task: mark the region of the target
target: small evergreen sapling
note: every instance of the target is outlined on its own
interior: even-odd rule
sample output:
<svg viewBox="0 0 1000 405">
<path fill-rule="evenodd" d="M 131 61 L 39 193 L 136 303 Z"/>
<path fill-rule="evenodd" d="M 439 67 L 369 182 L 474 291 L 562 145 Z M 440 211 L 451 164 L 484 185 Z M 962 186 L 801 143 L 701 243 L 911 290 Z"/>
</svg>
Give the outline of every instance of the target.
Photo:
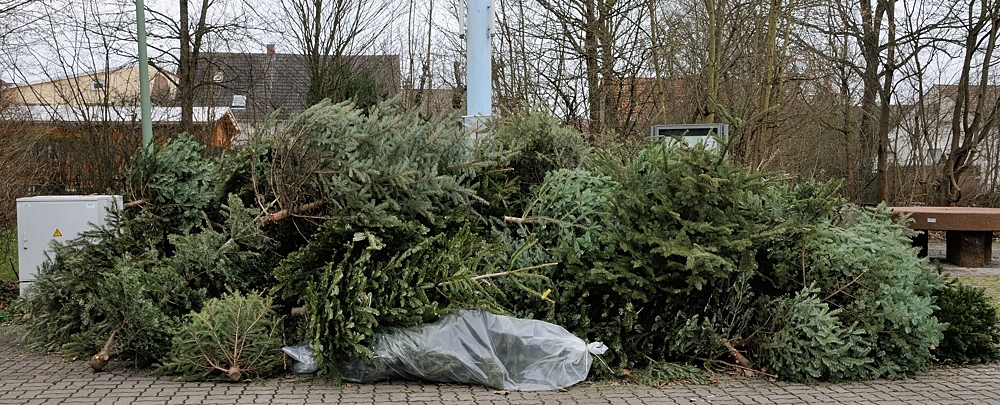
<svg viewBox="0 0 1000 405">
<path fill-rule="evenodd" d="M 934 353 L 937 361 L 944 363 L 969 364 L 986 363 L 1000 359 L 1000 323 L 996 308 L 991 305 L 984 289 L 964 284 L 956 279 L 952 280 L 936 293 L 938 309 L 934 313 L 940 322 L 947 323 L 943 338 Z"/>
<path fill-rule="evenodd" d="M 208 300 L 201 311 L 187 315 L 187 322 L 174 337 L 169 355 L 159 371 L 168 374 L 178 375 L 183 380 L 202 380 L 220 373 L 233 382 L 252 377 L 267 377 L 280 370 L 283 363 L 282 342 L 279 318 L 272 309 L 272 300 L 255 292 L 244 296 L 237 291 L 225 295 L 221 298 Z"/>
</svg>

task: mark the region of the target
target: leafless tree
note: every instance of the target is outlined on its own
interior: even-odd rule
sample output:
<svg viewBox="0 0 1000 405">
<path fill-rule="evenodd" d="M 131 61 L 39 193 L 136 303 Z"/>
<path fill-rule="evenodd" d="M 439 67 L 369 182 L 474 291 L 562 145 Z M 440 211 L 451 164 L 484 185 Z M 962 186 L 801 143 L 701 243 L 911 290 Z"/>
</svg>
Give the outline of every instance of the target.
<svg viewBox="0 0 1000 405">
<path fill-rule="evenodd" d="M 37 18 L 20 36 L 25 46 L 20 47 L 14 76 L 22 85 L 7 91 L 4 98 L 23 119 L 31 122 L 32 131 L 47 135 L 42 141 L 50 164 L 55 165 L 52 172 L 63 185 L 49 192 L 73 191 L 83 193 L 114 192 L 117 188 L 118 174 L 124 163 L 139 146 L 138 117 L 133 112 L 138 104 L 136 91 L 126 91 L 121 87 L 107 85 L 114 72 L 135 65 L 122 55 L 129 53 L 130 43 L 118 35 L 134 26 L 134 11 L 122 6 L 89 1 L 76 3 L 70 6 L 38 3 Z M 138 83 L 132 82 L 131 86 L 137 89 Z"/>
<path fill-rule="evenodd" d="M 208 63 L 206 57 L 212 47 L 231 46 L 242 43 L 254 41 L 254 31 L 263 28 L 260 14 L 254 12 L 253 7 L 239 0 L 202 0 L 195 3 L 192 9 L 190 0 L 178 0 L 179 11 L 176 16 L 168 11 L 146 8 L 147 15 L 151 54 L 151 64 L 166 69 L 176 66 L 177 103 L 181 109 L 181 128 L 186 132 L 197 133 L 193 118 L 196 95 L 199 87 L 212 84 L 211 78 L 199 77 L 201 67 Z"/>
<path fill-rule="evenodd" d="M 11 0 L 8 4 L 0 5 L 0 44 L 5 44 L 8 36 L 16 32 L 24 26 L 30 24 L 35 18 L 30 11 L 29 7 L 40 0 Z"/>
<path fill-rule="evenodd" d="M 991 83 L 991 69 L 1000 61 L 996 54 L 997 38 L 1000 31 L 1000 6 L 995 2 L 987 0 L 969 1 L 966 11 L 967 24 L 963 26 L 961 41 L 962 63 L 959 74 L 950 126 L 950 142 L 948 154 L 944 160 L 942 170 L 935 185 L 937 194 L 936 202 L 941 205 L 954 204 L 961 200 L 962 194 L 958 179 L 972 167 L 978 147 L 987 137 L 996 130 L 1000 103 L 1000 94 Z"/>
<path fill-rule="evenodd" d="M 605 128 L 614 131 L 630 131 L 627 113 L 621 115 L 622 97 L 634 89 L 628 81 L 638 76 L 637 66 L 644 66 L 648 58 L 648 41 L 643 33 L 645 2 L 641 0 L 592 0 L 578 1 L 556 0 L 510 0 L 502 3 L 498 59 L 502 63 L 498 72 L 500 95 L 498 100 L 516 99 L 521 96 L 543 100 L 568 117 L 588 117 L 590 132 L 599 133 Z M 514 100 L 513 109 L 520 101 Z"/>
<path fill-rule="evenodd" d="M 302 54 L 303 60 L 309 72 L 309 89 L 307 95 L 307 106 L 346 89 L 353 73 L 351 57 L 372 50 L 382 34 L 388 30 L 388 24 L 397 13 L 393 3 L 381 0 L 282 0 L 282 7 L 286 15 L 290 16 L 289 27 Z"/>
<path fill-rule="evenodd" d="M 851 138 L 850 161 L 852 172 L 847 186 L 849 195 L 858 196 L 874 180 L 875 201 L 887 201 L 889 197 L 889 132 L 893 125 L 894 104 L 897 86 L 904 78 L 900 77 L 900 71 L 917 57 L 920 47 L 910 46 L 913 42 L 927 37 L 927 33 L 940 28 L 944 20 L 928 20 L 922 25 L 907 24 L 905 20 L 911 16 L 905 15 L 902 25 L 897 14 L 900 4 L 895 0 L 835 0 L 837 1 L 809 3 L 797 22 L 805 29 L 799 34 L 800 43 L 813 54 L 822 56 L 836 69 L 846 68 L 851 75 L 845 78 L 845 85 L 851 87 L 858 83 L 860 96 L 845 108 L 852 109 L 857 104 L 857 127 L 843 128 Z M 841 46 L 846 52 L 833 52 Z M 854 118 L 844 122 L 851 124 Z"/>
</svg>

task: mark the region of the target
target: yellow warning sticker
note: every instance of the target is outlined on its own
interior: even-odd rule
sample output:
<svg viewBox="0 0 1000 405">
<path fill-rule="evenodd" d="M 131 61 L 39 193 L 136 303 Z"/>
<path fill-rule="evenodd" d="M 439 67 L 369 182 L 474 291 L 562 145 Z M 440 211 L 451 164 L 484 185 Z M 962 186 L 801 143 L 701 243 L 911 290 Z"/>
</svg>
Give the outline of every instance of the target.
<svg viewBox="0 0 1000 405">
<path fill-rule="evenodd" d="M 56 229 L 53 235 L 53 237 L 59 237 L 63 236 L 59 229 Z"/>
</svg>

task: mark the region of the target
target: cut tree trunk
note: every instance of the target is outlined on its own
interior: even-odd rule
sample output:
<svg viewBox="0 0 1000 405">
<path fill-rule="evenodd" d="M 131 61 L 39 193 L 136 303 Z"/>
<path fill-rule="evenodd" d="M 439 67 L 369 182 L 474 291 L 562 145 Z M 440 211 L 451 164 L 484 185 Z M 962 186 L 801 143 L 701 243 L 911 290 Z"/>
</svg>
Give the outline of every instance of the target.
<svg viewBox="0 0 1000 405">
<path fill-rule="evenodd" d="M 104 371 L 109 361 L 118 354 L 118 351 L 114 349 L 115 338 L 117 331 L 113 331 L 102 349 L 90 359 L 89 364 L 94 371 L 97 372 Z"/>
<path fill-rule="evenodd" d="M 270 225 L 293 215 L 305 212 L 315 209 L 325 204 L 325 201 L 315 201 L 295 208 L 282 210 L 272 214 L 264 216 L 261 220 L 262 225 Z"/>
<path fill-rule="evenodd" d="M 129 209 L 141 206 L 146 204 L 148 200 L 142 199 L 139 200 L 131 201 L 123 205 L 124 210 L 125 209 Z"/>
</svg>

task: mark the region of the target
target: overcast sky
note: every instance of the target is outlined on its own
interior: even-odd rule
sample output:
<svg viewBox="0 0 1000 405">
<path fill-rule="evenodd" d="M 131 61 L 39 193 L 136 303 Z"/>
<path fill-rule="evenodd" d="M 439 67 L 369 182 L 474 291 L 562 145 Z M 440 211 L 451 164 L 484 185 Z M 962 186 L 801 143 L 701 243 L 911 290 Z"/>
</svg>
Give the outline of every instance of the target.
<svg viewBox="0 0 1000 405">
<path fill-rule="evenodd" d="M 0 80 L 21 84 L 112 68 L 135 63 L 137 52 L 135 38 L 136 24 L 135 2 L 116 0 L 75 0 L 71 1 L 48 1 L 32 6 L 11 18 L 18 30 L 4 38 L 0 55 Z M 369 0 L 369 2 L 387 1 L 396 11 L 379 16 L 381 27 L 389 27 L 381 37 L 378 45 L 365 53 L 393 53 L 405 55 L 409 52 L 426 53 L 426 38 L 430 27 L 433 54 L 452 53 L 457 39 L 458 22 L 453 9 L 460 0 L 435 0 L 434 3 L 398 0 Z M 247 0 L 214 0 L 215 8 L 208 21 L 227 22 L 233 15 L 245 17 L 250 29 L 228 34 L 225 38 L 214 38 L 205 46 L 205 50 L 263 52 L 265 44 L 275 43 L 281 53 L 298 53 L 297 46 L 286 25 L 291 20 L 282 9 L 280 0 L 253 1 Z M 178 1 L 174 0 L 145 0 L 147 29 L 151 33 L 149 57 L 163 61 L 163 50 L 176 55 L 176 40 L 167 41 L 154 38 L 165 30 L 152 22 L 159 11 L 174 19 L 179 13 Z M 190 8 L 200 7 L 200 2 L 190 2 Z M 412 28 L 412 34 L 407 36 L 408 28 Z M 95 24 L 99 19 L 104 24 Z"/>
</svg>

